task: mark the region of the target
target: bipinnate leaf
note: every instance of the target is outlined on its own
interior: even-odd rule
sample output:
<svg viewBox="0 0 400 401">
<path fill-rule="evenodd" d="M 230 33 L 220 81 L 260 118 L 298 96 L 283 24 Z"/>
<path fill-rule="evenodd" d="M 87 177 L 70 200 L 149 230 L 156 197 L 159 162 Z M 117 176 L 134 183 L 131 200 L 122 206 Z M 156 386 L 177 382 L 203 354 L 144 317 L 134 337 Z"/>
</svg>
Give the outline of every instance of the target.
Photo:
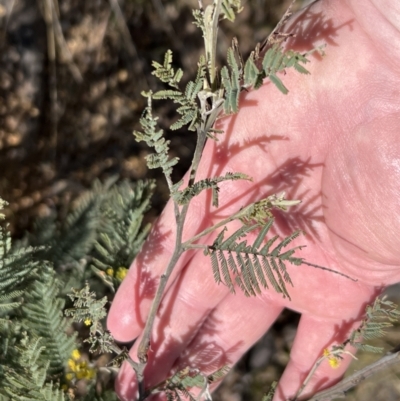
<svg viewBox="0 0 400 401">
<path fill-rule="evenodd" d="M 167 50 L 164 56 L 164 62 L 162 65 L 155 61 L 151 62 L 154 69 L 155 70 L 151 73 L 158 78 L 163 82 L 168 83 L 171 87 L 178 88 L 178 85 L 183 75 L 183 70 L 179 69 L 175 72 L 172 65 L 173 54 L 171 50 Z"/>
<path fill-rule="evenodd" d="M 225 92 L 224 110 L 225 114 L 237 113 L 239 108 L 239 97 L 241 89 L 240 79 L 240 75 L 239 66 L 235 58 L 233 48 L 228 49 L 227 59 L 231 72 L 231 74 L 225 65 L 221 70 L 221 82 Z"/>
<path fill-rule="evenodd" d="M 280 46 L 276 44 L 269 49 L 265 54 L 262 63 L 263 70 L 265 77 L 268 77 L 271 81 L 282 93 L 287 94 L 288 91 L 276 74 L 288 68 L 294 67 L 298 72 L 305 74 L 310 74 L 300 63 L 306 64 L 308 60 L 305 55 L 299 53 L 292 50 L 284 51 Z"/>
<path fill-rule="evenodd" d="M 262 69 L 261 72 L 256 65 L 254 59 L 254 53 L 253 51 L 247 60 L 244 67 L 244 86 L 247 87 L 252 87 L 255 89 L 257 89 L 262 85 L 264 76 Z"/>
<path fill-rule="evenodd" d="M 166 176 L 169 177 L 172 172 L 172 167 L 177 164 L 179 159 L 175 157 L 171 159 L 169 157 L 169 145 L 170 141 L 165 140 L 163 130 L 157 128 L 157 117 L 153 117 L 152 112 L 152 92 L 144 93 L 143 94 L 148 100 L 148 104 L 140 120 L 143 131 L 134 131 L 133 134 L 138 142 L 143 141 L 150 147 L 155 149 L 156 153 L 146 156 L 147 164 L 150 169 L 161 168 Z"/>
<path fill-rule="evenodd" d="M 382 348 L 371 345 L 365 344 L 363 340 L 370 340 L 385 336 L 388 328 L 393 327 L 393 323 L 399 321 L 400 317 L 400 310 L 398 309 L 396 304 L 389 300 L 385 296 L 381 298 L 376 298 L 373 304 L 366 307 L 366 315 L 361 325 L 357 330 L 353 331 L 348 342 L 353 346 L 366 351 L 378 353 L 382 352 Z"/>
<path fill-rule="evenodd" d="M 261 288 L 266 288 L 270 285 L 285 298 L 290 298 L 286 285 L 293 285 L 286 268 L 286 262 L 296 265 L 300 264 L 303 259 L 292 257 L 297 247 L 283 253 L 282 249 L 291 243 L 301 232 L 297 231 L 280 242 L 270 251 L 271 246 L 278 240 L 276 236 L 265 243 L 265 239 L 273 222 L 272 218 L 263 226 L 256 224 L 243 226 L 230 235 L 227 239 L 224 239 L 226 228 L 220 232 L 212 245 L 207 247 L 205 253 L 210 255 L 214 277 L 217 283 L 225 283 L 231 292 L 235 292 L 233 281 L 239 286 L 246 296 L 261 294 Z M 255 230 L 260 230 L 252 245 L 248 245 L 246 240 L 239 240 Z"/>
<path fill-rule="evenodd" d="M 175 82 L 175 77 L 172 81 L 164 80 L 162 81 L 167 83 L 175 89 L 173 90 L 164 90 L 156 92 L 151 96 L 155 99 L 168 99 L 179 105 L 177 111 L 182 117 L 169 127 L 172 130 L 176 130 L 181 128 L 187 124 L 190 131 L 195 131 L 200 121 L 200 111 L 197 97 L 200 91 L 203 89 L 205 73 L 205 63 L 203 59 L 203 62 L 200 61 L 195 81 L 189 81 L 185 88 L 185 92 L 182 92 L 179 88 L 177 82 Z M 160 64 L 157 64 L 157 71 L 161 70 Z"/>
<path fill-rule="evenodd" d="M 277 74 L 284 71 L 289 68 L 293 68 L 304 75 L 309 73 L 303 65 L 308 62 L 306 55 L 290 50 L 285 51 L 279 44 L 276 44 L 268 49 L 263 58 L 261 63 L 257 61 L 259 56 L 252 52 L 246 62 L 242 66 L 242 61 L 236 59 L 235 54 L 238 56 L 237 45 L 228 49 L 227 58 L 227 66 L 222 67 L 221 72 L 221 83 L 225 92 L 224 97 L 224 110 L 225 114 L 237 113 L 239 108 L 239 96 L 241 91 L 250 88 L 258 89 L 262 85 L 265 78 L 269 78 L 272 83 L 285 95 L 289 92 Z"/>
<path fill-rule="evenodd" d="M 15 347 L 17 360 L 13 360 L 15 367 L 4 366 L 2 368 L 4 375 L 2 378 L 2 385 L 0 391 L 0 395 L 11 398 L 2 398 L 5 399 L 19 401 L 24 401 L 28 400 L 33 401 L 63 401 L 67 398 L 58 385 L 48 381 L 48 373 L 49 363 L 42 355 L 45 351 L 45 346 L 46 342 L 41 338 L 33 336 L 30 339 L 24 332 L 24 336 L 18 345 Z"/>
<path fill-rule="evenodd" d="M 226 173 L 226 175 L 202 180 L 199 181 L 181 191 L 177 190 L 182 183 L 182 182 L 176 183 L 178 184 L 173 187 L 175 190 L 172 194 L 173 199 L 180 205 L 184 205 L 189 203 L 191 199 L 199 194 L 204 190 L 211 189 L 213 190 L 213 206 L 218 207 L 218 190 L 219 192 L 218 184 L 224 181 L 245 180 L 251 180 L 250 177 L 242 173 Z"/>
</svg>

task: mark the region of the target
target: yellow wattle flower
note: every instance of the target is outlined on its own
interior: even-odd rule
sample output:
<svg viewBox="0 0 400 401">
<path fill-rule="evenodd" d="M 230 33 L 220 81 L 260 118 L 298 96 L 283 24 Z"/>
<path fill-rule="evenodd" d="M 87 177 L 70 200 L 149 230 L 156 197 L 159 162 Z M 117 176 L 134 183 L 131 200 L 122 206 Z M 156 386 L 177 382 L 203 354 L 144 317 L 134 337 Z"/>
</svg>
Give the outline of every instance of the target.
<svg viewBox="0 0 400 401">
<path fill-rule="evenodd" d="M 328 358 L 329 365 L 334 369 L 338 368 L 340 365 L 340 360 L 335 357 L 332 357 Z"/>
<path fill-rule="evenodd" d="M 76 361 L 78 361 L 81 357 L 80 351 L 77 349 L 76 349 L 72 351 L 71 358 Z"/>
<path fill-rule="evenodd" d="M 332 353 L 328 350 L 330 349 L 324 349 L 323 354 L 323 356 L 327 358 L 328 360 L 329 365 L 334 369 L 338 368 L 340 365 L 340 360 L 337 356 L 330 354 Z"/>
<path fill-rule="evenodd" d="M 127 268 L 123 267 L 119 267 L 116 272 L 115 277 L 120 281 L 121 281 L 126 277 L 128 270 Z"/>
<path fill-rule="evenodd" d="M 70 372 L 65 374 L 65 379 L 69 382 L 73 380 L 74 376 L 74 374 Z"/>
<path fill-rule="evenodd" d="M 68 368 L 72 371 L 75 371 L 76 367 L 76 363 L 73 359 L 69 359 L 67 363 L 68 364 Z"/>
</svg>

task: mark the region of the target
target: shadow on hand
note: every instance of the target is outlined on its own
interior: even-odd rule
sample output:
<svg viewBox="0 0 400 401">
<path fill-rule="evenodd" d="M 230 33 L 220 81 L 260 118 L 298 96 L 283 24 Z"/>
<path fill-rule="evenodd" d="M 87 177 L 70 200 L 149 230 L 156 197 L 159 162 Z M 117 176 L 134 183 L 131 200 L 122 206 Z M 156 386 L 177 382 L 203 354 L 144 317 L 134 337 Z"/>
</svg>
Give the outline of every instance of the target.
<svg viewBox="0 0 400 401">
<path fill-rule="evenodd" d="M 292 34 L 288 41 L 288 47 L 298 51 L 309 51 L 311 48 L 325 43 L 332 46 L 338 46 L 338 44 L 335 40 L 340 30 L 347 27 L 351 30 L 353 29 L 352 25 L 354 19 L 349 20 L 341 24 L 335 24 L 335 21 L 331 18 L 327 18 L 324 11 L 318 11 L 314 10 L 315 6 L 312 4 L 301 11 L 293 18 L 289 22 L 285 27 L 285 31 Z M 318 53 L 314 53 L 315 57 L 321 59 Z"/>
<path fill-rule="evenodd" d="M 144 327 L 145 323 L 145 320 L 142 315 L 140 306 L 143 301 L 153 299 L 155 296 L 157 288 L 159 283 L 160 277 L 151 271 L 149 267 L 154 263 L 155 258 L 165 250 L 162 244 L 166 241 L 166 239 L 172 235 L 172 231 L 168 231 L 162 234 L 159 229 L 153 229 L 150 234 L 148 240 L 142 250 L 135 259 L 137 272 L 137 277 L 132 291 L 136 306 L 135 308 L 136 317 L 138 324 Z"/>
<path fill-rule="evenodd" d="M 261 181 L 247 188 L 245 195 L 254 201 L 263 199 L 271 195 L 285 192 L 287 199 L 303 199 L 309 191 L 304 189 L 303 180 L 311 174 L 315 169 L 324 167 L 322 163 L 312 163 L 310 159 L 304 160 L 298 157 L 290 158 L 283 162 L 270 174 Z M 318 238 L 318 234 L 314 225 L 323 221 L 322 209 L 318 202 L 321 196 L 320 192 L 314 194 L 306 201 L 286 212 L 282 212 L 278 210 L 273 211 L 274 216 L 278 224 L 274 224 L 272 233 L 284 236 L 290 235 L 295 230 L 300 229 Z M 226 217 L 225 209 L 229 209 L 232 205 L 237 204 L 242 207 L 247 205 L 240 205 L 241 195 L 239 195 L 227 202 L 217 210 L 211 210 L 210 206 L 207 212 L 212 220 L 217 220 Z M 230 185 L 241 185 L 233 181 Z M 209 198 L 207 204 L 211 205 L 211 199 Z"/>
<path fill-rule="evenodd" d="M 184 277 L 184 271 L 179 277 L 169 296 L 168 300 L 162 304 L 160 313 L 162 317 L 154 327 L 145 374 L 145 381 L 147 389 L 162 383 L 169 377 L 185 368 L 196 369 L 207 375 L 227 365 L 232 364 L 234 360 L 229 356 L 235 354 L 242 343 L 240 339 L 226 351 L 218 342 L 220 331 L 220 321 L 212 315 L 212 309 L 205 309 L 194 323 L 185 325 L 182 321 L 173 320 L 175 301 L 180 293 Z M 184 327 L 182 330 L 182 322 Z"/>
</svg>

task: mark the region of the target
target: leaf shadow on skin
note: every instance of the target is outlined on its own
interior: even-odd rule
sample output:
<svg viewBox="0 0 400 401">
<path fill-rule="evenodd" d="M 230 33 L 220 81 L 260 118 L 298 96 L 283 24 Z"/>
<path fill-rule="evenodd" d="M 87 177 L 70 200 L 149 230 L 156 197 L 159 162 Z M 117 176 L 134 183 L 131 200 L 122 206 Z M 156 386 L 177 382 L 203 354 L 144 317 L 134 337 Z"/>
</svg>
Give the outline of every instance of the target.
<svg viewBox="0 0 400 401">
<path fill-rule="evenodd" d="M 156 326 L 152 337 L 151 348 L 149 355 L 149 361 L 146 370 L 152 374 L 150 385 L 154 385 L 153 380 L 160 381 L 164 379 L 168 373 L 172 374 L 181 369 L 188 367 L 199 369 L 203 372 L 209 373 L 229 363 L 230 361 L 229 354 L 235 352 L 242 342 L 239 340 L 236 345 L 227 351 L 222 348 L 213 337 L 217 339 L 221 322 L 213 316 L 211 308 L 204 309 L 201 315 L 194 324 L 188 325 L 185 330 L 175 327 L 171 319 L 176 300 L 182 292 L 182 287 L 185 276 L 185 271 L 183 271 L 172 288 L 167 302 L 162 302 L 160 313 L 163 317 Z M 203 338 L 201 342 L 196 342 L 199 337 Z M 153 373 L 159 371 L 158 377 Z M 179 336 L 175 333 L 180 333 Z"/>
<path fill-rule="evenodd" d="M 192 368 L 198 369 L 204 374 L 210 374 L 225 366 L 232 367 L 236 361 L 238 351 L 243 347 L 243 340 L 238 340 L 226 350 L 218 343 L 219 333 L 217 329 L 220 325 L 220 321 L 211 314 L 202 325 L 196 339 L 183 351 L 174 367 L 174 372 L 182 369 L 188 366 Z M 211 388 L 212 392 L 221 382 L 222 379 L 212 383 Z M 202 338 L 199 342 L 197 338 Z"/>
<path fill-rule="evenodd" d="M 246 195 L 253 201 L 262 199 L 270 195 L 285 192 L 287 199 L 302 199 L 308 191 L 303 189 L 299 192 L 305 177 L 308 177 L 312 170 L 323 167 L 323 163 L 311 163 L 310 159 L 304 160 L 297 157 L 288 159 L 279 166 L 270 174 L 256 184 L 249 186 L 246 190 Z M 314 194 L 298 206 L 292 208 L 287 212 L 273 211 L 274 216 L 278 224 L 274 224 L 271 230 L 271 234 L 278 234 L 284 236 L 290 235 L 295 230 L 302 230 L 318 239 L 318 233 L 316 230 L 315 225 L 324 221 L 321 207 L 318 203 L 321 195 L 319 192 Z M 217 210 L 212 210 L 211 201 L 211 195 L 207 193 L 208 197 L 206 204 L 209 206 L 206 214 L 213 220 L 224 218 L 226 213 L 225 209 L 229 209 L 232 205 L 237 204 L 242 207 L 247 205 L 240 204 L 241 194 L 231 199 Z M 237 181 L 228 185 L 240 185 Z"/>
<path fill-rule="evenodd" d="M 367 306 L 372 304 L 377 296 L 382 292 L 383 288 L 377 288 L 369 300 L 361 305 L 357 314 L 360 317 L 347 320 L 343 320 L 341 324 L 336 324 L 333 329 L 332 336 L 319 351 L 318 356 L 314 362 L 314 363 L 322 356 L 325 349 L 331 349 L 332 344 L 337 345 L 341 344 L 348 339 L 352 331 L 357 330 L 365 316 L 365 311 Z M 318 378 L 319 370 L 317 369 L 313 378 L 310 382 L 313 387 L 313 393 L 315 393 L 333 385 L 340 381 L 342 377 L 336 378 L 338 379 L 332 382 L 330 377 L 326 375 Z M 300 376 L 300 383 L 303 383 L 309 372 L 307 371 Z M 282 399 L 286 396 L 278 386 L 277 391 Z M 305 391 L 300 398 L 308 397 L 312 395 Z M 346 356 L 346 358 L 351 358 L 350 356 Z M 351 349 L 350 352 L 354 352 Z"/>
<path fill-rule="evenodd" d="M 335 26 L 332 18 L 328 18 L 324 15 L 324 11 L 314 11 L 315 5 L 312 4 L 302 10 L 292 18 L 289 21 L 285 26 L 284 31 L 294 35 L 288 39 L 287 44 L 288 47 L 298 51 L 307 51 L 311 48 L 325 43 L 331 46 L 339 46 L 335 39 L 338 35 L 338 31 L 347 27 L 352 31 L 354 19 L 351 19 L 341 24 Z M 322 60 L 322 56 L 316 52 L 312 55 L 317 59 Z"/>
<path fill-rule="evenodd" d="M 159 314 L 163 316 L 156 324 L 154 328 L 148 355 L 148 362 L 144 373 L 146 389 L 148 390 L 160 383 L 180 370 L 187 367 L 198 369 L 203 373 L 208 374 L 232 362 L 231 354 L 235 354 L 242 343 L 241 339 L 228 350 L 224 350 L 218 343 L 218 328 L 221 322 L 212 316 L 210 308 L 204 310 L 201 317 L 193 324 L 187 325 L 183 331 L 180 327 L 177 331 L 171 319 L 176 299 L 181 290 L 184 272 L 179 277 L 167 301 L 163 301 Z M 129 367 L 120 373 L 119 381 L 125 385 L 116 391 L 126 400 L 134 400 L 137 389 L 133 371 Z M 198 342 L 195 337 L 201 332 L 202 341 Z M 164 397 L 152 396 L 151 399 L 164 399 Z M 135 360 L 136 356 L 131 354 Z"/>
<path fill-rule="evenodd" d="M 164 249 L 163 244 L 167 237 L 172 236 L 172 231 L 168 231 L 164 233 L 160 233 L 160 230 L 156 229 L 151 231 L 150 235 L 145 248 L 138 255 L 135 260 L 136 264 L 135 268 L 137 269 L 137 278 L 132 290 L 135 301 L 135 308 L 136 318 L 139 325 L 143 326 L 145 325 L 145 321 L 142 316 L 140 307 L 141 303 L 145 300 L 153 299 L 155 296 L 159 281 L 159 277 L 152 273 L 149 269 L 157 255 L 162 253 Z"/>
<path fill-rule="evenodd" d="M 279 210 L 272 210 L 276 223 L 271 228 L 271 234 L 278 235 L 285 237 L 291 234 L 296 230 L 302 230 L 307 236 L 308 240 L 313 241 L 320 239 L 320 235 L 316 228 L 317 224 L 323 223 L 325 219 L 322 213 L 322 207 L 319 203 L 320 197 L 320 193 L 316 193 L 306 201 L 308 202 L 303 202 L 287 212 Z M 292 186 L 291 189 L 288 193 L 290 195 L 289 199 L 303 199 L 308 190 L 297 194 Z"/>
<path fill-rule="evenodd" d="M 287 199 L 297 199 L 302 200 L 302 203 L 290 209 L 286 212 L 275 209 L 272 210 L 276 224 L 273 225 L 271 233 L 283 236 L 287 236 L 300 229 L 309 235 L 310 241 L 314 238 L 319 239 L 319 235 L 315 225 L 324 222 L 324 218 L 320 204 L 321 192 L 314 193 L 305 201 L 303 201 L 310 191 L 309 189 L 304 189 L 303 182 L 304 178 L 308 177 L 316 169 L 324 168 L 324 163 L 311 163 L 311 158 L 304 160 L 297 158 L 290 158 L 272 173 L 268 180 L 269 183 L 274 189 L 273 193 L 285 192 Z"/>
<path fill-rule="evenodd" d="M 216 160 L 222 160 L 220 159 L 228 160 L 232 158 L 242 152 L 253 147 L 257 147 L 266 154 L 268 150 L 268 146 L 271 142 L 280 140 L 283 141 L 289 141 L 288 137 L 281 135 L 264 135 L 254 138 L 244 139 L 242 143 L 238 141 L 229 145 L 224 141 L 218 148 L 216 154 Z"/>
</svg>

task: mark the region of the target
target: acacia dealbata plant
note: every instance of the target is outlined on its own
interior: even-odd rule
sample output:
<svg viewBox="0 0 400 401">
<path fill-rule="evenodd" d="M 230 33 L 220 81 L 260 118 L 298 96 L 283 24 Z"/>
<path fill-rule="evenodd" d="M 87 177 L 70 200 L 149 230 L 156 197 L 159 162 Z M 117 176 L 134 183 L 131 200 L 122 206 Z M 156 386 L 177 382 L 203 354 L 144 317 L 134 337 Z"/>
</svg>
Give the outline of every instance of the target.
<svg viewBox="0 0 400 401">
<path fill-rule="evenodd" d="M 5 224 L 0 230 L 0 400 L 117 400 L 115 392 L 109 388 L 99 388 L 95 382 L 102 373 L 114 374 L 123 360 L 127 360 L 135 371 L 139 382 L 139 399 L 143 400 L 153 394 L 163 392 L 168 400 L 211 400 L 209 385 L 221 379 L 227 371 L 227 366 L 207 375 L 194 367 L 186 367 L 152 388 L 146 388 L 144 375 L 153 324 L 168 280 L 178 260 L 185 251 L 199 247 L 210 259 L 210 271 L 217 283 L 224 284 L 234 293 L 238 288 L 247 296 L 255 296 L 269 286 L 289 300 L 291 281 L 286 265 L 315 265 L 296 256 L 291 242 L 302 233 L 295 231 L 281 241 L 269 235 L 274 222 L 272 210 L 295 207 L 301 200 L 287 200 L 282 192 L 243 207 L 232 215 L 184 242 L 182 234 L 190 201 L 203 191 L 212 191 L 211 206 L 217 208 L 220 182 L 252 179 L 240 172 L 198 180 L 197 171 L 207 140 L 218 140 L 224 133 L 214 127 L 219 117 L 238 113 L 240 106 L 240 92 L 250 90 L 257 90 L 267 79 L 283 94 L 289 93 L 281 79 L 282 73 L 291 68 L 302 74 L 308 74 L 306 67 L 310 53 L 323 49 L 310 49 L 306 54 L 284 49 L 284 43 L 289 34 L 280 31 L 291 14 L 290 7 L 264 44 L 258 45 L 244 62 L 240 53 L 238 42 L 234 39 L 228 51 L 225 65 L 219 66 L 216 59 L 218 26 L 222 19 L 233 21 L 242 8 L 240 0 L 214 0 L 205 5 L 200 0 L 198 9 L 193 12 L 194 22 L 204 39 L 204 54 L 200 57 L 195 78 L 182 87 L 183 70 L 173 67 L 173 54 L 169 49 L 161 62 L 153 62 L 153 73 L 167 88 L 160 91 L 143 93 L 148 102 L 140 121 L 142 131 L 133 131 L 136 139 L 144 142 L 155 151 L 146 157 L 149 168 L 161 168 L 164 174 L 174 206 L 176 219 L 176 245 L 161 277 L 139 347 L 138 362 L 132 360 L 125 349 L 119 347 L 103 325 L 109 301 L 123 279 L 149 231 L 149 225 L 143 224 L 143 217 L 148 208 L 154 185 L 153 181 L 133 183 L 111 179 L 102 184 L 98 182 L 71 205 L 69 215 L 61 222 L 53 215 L 37 221 L 34 232 L 21 240 L 12 242 Z M 153 100 L 168 99 L 176 104 L 179 117 L 169 128 L 173 130 L 184 128 L 193 135 L 196 145 L 187 183 L 172 180 L 172 172 L 179 158 L 169 156 L 169 142 L 152 111 Z M 324 352 L 310 376 L 325 358 L 333 365 L 339 363 L 348 343 L 359 348 L 377 351 L 374 347 L 364 345 L 363 338 L 372 338 L 384 334 L 384 330 L 400 316 L 392 302 L 384 299 L 367 308 L 364 323 L 346 342 Z M 100 368 L 81 355 L 85 347 L 92 352 L 117 354 L 112 366 Z M 232 234 L 226 237 L 226 225 L 235 220 L 243 224 Z M 79 395 L 75 386 L 84 380 L 87 392 Z M 213 243 L 201 243 L 201 239 L 215 232 Z M 254 241 L 249 244 L 245 238 L 251 232 L 256 233 Z M 264 396 L 265 401 L 273 398 L 273 388 Z M 83 341 L 81 334 L 86 331 L 87 338 Z M 191 391 L 198 388 L 196 397 Z"/>
<path fill-rule="evenodd" d="M 86 400 L 117 400 L 116 393 L 112 390 L 96 392 L 96 376 L 102 374 L 97 367 L 82 356 L 83 338 L 79 337 L 86 322 L 75 324 L 63 312 L 73 305 L 68 295 L 72 287 L 83 288 L 86 281 L 99 294 L 112 294 L 120 284 L 149 231 L 149 225 L 143 225 L 143 217 L 149 207 L 154 185 L 153 181 L 132 183 L 113 178 L 102 184 L 97 182 L 70 205 L 70 211 L 65 219 L 61 222 L 53 215 L 38 220 L 32 233 L 17 241 L 12 241 L 6 224 L 0 225 L 0 400 L 5 401 L 17 400 L 58 401 L 76 398 L 73 389 L 78 380 L 86 383 L 86 394 L 79 399 Z M 104 307 L 107 302 L 106 297 L 96 303 L 98 308 L 92 310 L 90 319 L 104 317 L 105 312 L 99 306 Z M 6 203 L 0 199 L 0 212 Z"/>
</svg>

